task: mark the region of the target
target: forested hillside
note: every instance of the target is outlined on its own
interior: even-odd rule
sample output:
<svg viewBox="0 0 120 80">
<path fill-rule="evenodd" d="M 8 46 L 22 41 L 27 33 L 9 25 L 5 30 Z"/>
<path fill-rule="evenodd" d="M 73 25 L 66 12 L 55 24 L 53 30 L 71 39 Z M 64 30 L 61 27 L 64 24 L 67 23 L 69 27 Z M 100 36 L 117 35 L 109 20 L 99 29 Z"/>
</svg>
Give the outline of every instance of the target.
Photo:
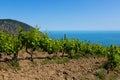
<svg viewBox="0 0 120 80">
<path fill-rule="evenodd" d="M 16 34 L 18 33 L 18 28 L 20 27 L 25 31 L 29 31 L 27 30 L 33 29 L 33 27 L 27 24 L 16 20 L 8 19 L 0 19 L 0 28 L 1 30 L 2 28 L 3 32 L 8 32 Z"/>
</svg>

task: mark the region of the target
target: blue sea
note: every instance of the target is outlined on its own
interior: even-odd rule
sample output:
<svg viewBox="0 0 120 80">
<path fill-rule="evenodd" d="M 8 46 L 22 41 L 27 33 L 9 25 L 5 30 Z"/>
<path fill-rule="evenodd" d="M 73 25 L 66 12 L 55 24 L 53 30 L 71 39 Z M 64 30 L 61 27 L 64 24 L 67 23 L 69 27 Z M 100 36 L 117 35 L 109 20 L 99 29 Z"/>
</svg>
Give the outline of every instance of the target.
<svg viewBox="0 0 120 80">
<path fill-rule="evenodd" d="M 69 39 L 76 38 L 76 39 L 80 39 L 82 41 L 86 40 L 91 42 L 92 43 L 98 43 L 102 45 L 109 46 L 112 44 L 120 46 L 120 31 L 48 31 L 49 37 L 53 39 L 59 39 L 63 38 L 63 35 L 66 34 Z"/>
</svg>

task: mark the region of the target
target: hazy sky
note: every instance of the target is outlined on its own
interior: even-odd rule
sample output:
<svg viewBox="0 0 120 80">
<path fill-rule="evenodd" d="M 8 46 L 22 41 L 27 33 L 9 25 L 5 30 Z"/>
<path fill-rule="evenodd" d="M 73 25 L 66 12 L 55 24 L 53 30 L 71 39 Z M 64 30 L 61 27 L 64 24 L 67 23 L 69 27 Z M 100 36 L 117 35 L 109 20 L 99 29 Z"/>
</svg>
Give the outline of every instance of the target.
<svg viewBox="0 0 120 80">
<path fill-rule="evenodd" d="M 33 26 L 37 25 L 39 26 L 41 30 L 48 30 L 46 31 L 53 30 L 120 30 L 120 0 L 0 0 L 0 18 L 2 19 L 6 19 L 10 18 L 11 19 L 15 19 L 26 23 Z"/>
</svg>

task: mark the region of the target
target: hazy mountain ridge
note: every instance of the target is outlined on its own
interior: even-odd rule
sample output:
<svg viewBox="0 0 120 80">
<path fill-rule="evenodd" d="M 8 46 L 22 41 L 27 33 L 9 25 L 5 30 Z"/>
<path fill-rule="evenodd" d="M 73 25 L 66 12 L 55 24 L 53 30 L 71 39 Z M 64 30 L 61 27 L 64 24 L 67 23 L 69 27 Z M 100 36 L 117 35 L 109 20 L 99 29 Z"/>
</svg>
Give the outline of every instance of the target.
<svg viewBox="0 0 120 80">
<path fill-rule="evenodd" d="M 19 27 L 23 28 L 24 31 L 27 31 L 33 29 L 33 27 L 27 24 L 16 20 L 8 19 L 0 19 L 0 29 L 4 31 L 2 32 L 8 32 L 16 34 L 18 33 L 18 29 Z"/>
</svg>

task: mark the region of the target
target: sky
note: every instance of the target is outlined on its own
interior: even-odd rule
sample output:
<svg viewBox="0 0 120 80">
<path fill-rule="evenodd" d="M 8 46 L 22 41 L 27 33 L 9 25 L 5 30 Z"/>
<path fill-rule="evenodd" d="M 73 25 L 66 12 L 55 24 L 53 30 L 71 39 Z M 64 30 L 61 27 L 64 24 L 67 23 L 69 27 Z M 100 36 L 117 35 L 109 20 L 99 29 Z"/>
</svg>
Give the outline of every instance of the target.
<svg viewBox="0 0 120 80">
<path fill-rule="evenodd" d="M 0 19 L 14 19 L 28 24 L 34 27 L 37 25 L 40 29 L 40 30 L 51 31 L 55 31 L 76 30 L 96 30 L 94 31 L 101 30 L 99 31 L 104 30 L 111 31 L 115 30 L 120 31 L 120 0 L 0 0 Z"/>
</svg>

